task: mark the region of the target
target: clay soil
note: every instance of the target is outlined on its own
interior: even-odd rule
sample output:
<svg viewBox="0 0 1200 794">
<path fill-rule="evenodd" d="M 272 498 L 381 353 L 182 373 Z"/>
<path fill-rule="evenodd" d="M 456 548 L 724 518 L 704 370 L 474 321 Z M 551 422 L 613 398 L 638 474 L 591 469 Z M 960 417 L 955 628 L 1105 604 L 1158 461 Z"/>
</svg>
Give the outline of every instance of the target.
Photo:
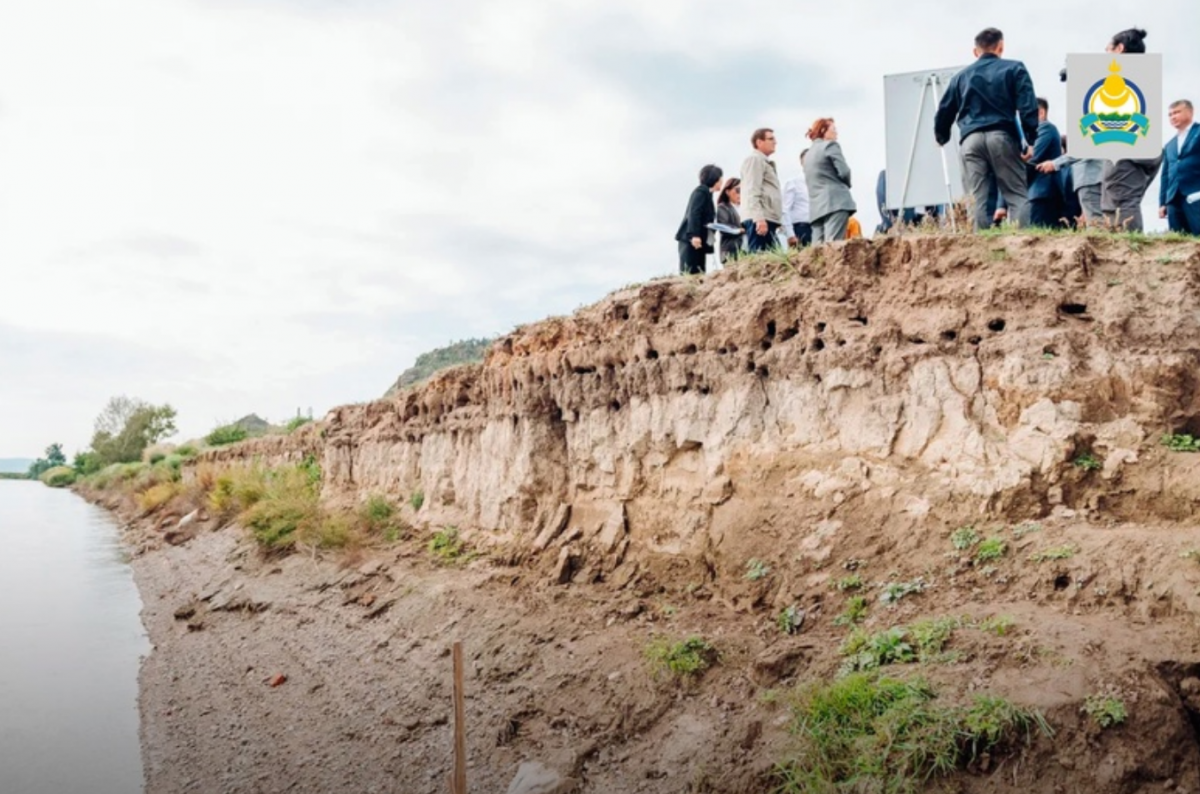
<svg viewBox="0 0 1200 794">
<path fill-rule="evenodd" d="M 1200 757 L 1191 708 L 1200 705 L 1200 648 L 1194 622 L 1200 562 L 1180 555 L 1200 546 L 1200 529 L 1088 524 L 1068 515 L 1019 530 L 996 524 L 985 531 L 1008 538 L 1010 552 L 988 572 L 953 550 L 946 533 L 893 538 L 847 533 L 824 565 L 801 566 L 718 587 L 699 570 L 681 566 L 649 569 L 621 590 L 607 584 L 559 586 L 541 571 L 492 555 L 461 564 L 437 565 L 417 538 L 330 559 L 308 554 L 264 555 L 238 527 L 204 526 L 182 545 L 170 545 L 144 523 L 127 530 L 153 650 L 140 675 L 147 792 L 445 792 L 452 763 L 451 643 L 465 645 L 470 791 L 506 792 L 520 762 L 538 761 L 560 778 L 556 792 L 763 792 L 773 790 L 773 768 L 792 756 L 788 694 L 795 685 L 835 677 L 846 630 L 832 623 L 849 596 L 833 586 L 852 566 L 864 581 L 872 608 L 864 626 L 871 631 L 929 616 L 1011 617 L 1014 627 L 1002 636 L 976 629 L 958 629 L 949 645 L 959 659 L 950 663 L 894 666 L 889 673 L 927 678 L 948 701 L 988 692 L 1041 710 L 1055 732 L 928 789 L 967 792 L 1194 792 L 1200 790 Z M 695 681 L 655 674 L 643 653 L 653 639 L 703 636 L 720 651 L 720 662 Z M 1130 711 L 1127 724 L 1102 731 L 1079 709 L 1085 697 L 1099 692 L 1121 697 Z M 924 577 L 930 587 L 890 608 L 878 602 L 877 583 Z M 807 615 L 798 635 L 783 635 L 773 621 L 781 602 L 799 603 Z M 1079 551 L 1068 560 L 1034 563 L 1030 554 L 1067 544 Z"/>
</svg>

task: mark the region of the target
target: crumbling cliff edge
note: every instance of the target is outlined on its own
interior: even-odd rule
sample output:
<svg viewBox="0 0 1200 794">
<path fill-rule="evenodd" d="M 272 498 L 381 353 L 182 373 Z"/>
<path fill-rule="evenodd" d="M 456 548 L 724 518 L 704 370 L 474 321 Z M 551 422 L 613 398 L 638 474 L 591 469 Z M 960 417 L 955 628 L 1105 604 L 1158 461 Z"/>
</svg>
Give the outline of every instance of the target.
<svg viewBox="0 0 1200 794">
<path fill-rule="evenodd" d="M 1105 235 L 911 236 L 751 260 L 702 279 L 671 278 L 626 288 L 573 315 L 524 326 L 497 341 L 482 365 L 461 367 L 386 400 L 340 408 L 300 432 L 204 453 L 188 471 L 316 460 L 325 502 L 350 505 L 377 494 L 405 502 L 405 520 L 429 532 L 451 525 L 486 557 L 449 572 L 421 559 L 420 544 L 372 551 L 372 559 L 339 580 L 330 561 L 258 559 L 228 530 L 200 535 L 177 547 L 146 539 L 145 567 L 203 549 L 211 568 L 233 553 L 240 567 L 223 583 L 180 581 L 201 612 L 233 588 L 253 589 L 281 574 L 294 582 L 249 611 L 286 633 L 314 620 L 340 642 L 322 610 L 389 607 L 369 617 L 371 633 L 412 632 L 379 680 L 407 676 L 427 689 L 401 708 L 435 710 L 441 648 L 452 634 L 472 637 L 482 695 L 475 715 L 487 737 L 478 768 L 492 790 L 502 790 L 521 759 L 558 760 L 559 776 L 588 791 L 761 791 L 788 750 L 787 716 L 762 695 L 794 682 L 833 677 L 847 629 L 834 620 L 853 592 L 865 592 L 874 606 L 894 583 L 922 581 L 915 597 L 880 602 L 862 625 L 880 630 L 932 614 L 1012 618 L 1016 638 L 960 631 L 954 663 L 928 666 L 922 674 L 959 691 L 997 691 L 1043 710 L 1056 730 L 1003 769 L 978 764 L 954 783 L 965 791 L 1200 791 L 1200 647 L 1195 630 L 1200 601 L 1200 567 L 1189 553 L 1200 546 L 1200 457 L 1167 449 L 1163 435 L 1200 435 L 1200 244 Z M 719 636 L 723 662 L 689 690 L 652 683 L 639 659 L 648 637 L 664 634 Z M 415 755 L 397 751 L 393 774 L 415 774 L 405 792 L 445 788 L 429 767 L 446 725 L 417 715 L 401 726 Z M 1122 692 L 1131 714 L 1124 728 L 1099 730 L 1078 710 L 1088 695 Z M 1004 551 L 988 564 L 949 537 L 959 527 L 1004 540 Z M 216 631 L 186 632 L 163 617 L 160 636 L 199 644 Z M 798 635 L 775 630 L 776 615 L 790 606 L 802 618 Z M 298 594 L 306 576 L 324 586 Z"/>
</svg>

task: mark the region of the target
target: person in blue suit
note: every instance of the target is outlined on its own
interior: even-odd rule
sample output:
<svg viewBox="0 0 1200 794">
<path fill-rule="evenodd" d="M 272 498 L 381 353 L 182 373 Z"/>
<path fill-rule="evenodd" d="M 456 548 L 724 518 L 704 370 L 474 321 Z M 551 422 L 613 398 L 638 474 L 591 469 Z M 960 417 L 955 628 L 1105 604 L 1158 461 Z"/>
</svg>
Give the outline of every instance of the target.
<svg viewBox="0 0 1200 794">
<path fill-rule="evenodd" d="M 1169 106 L 1169 121 L 1178 133 L 1164 146 L 1159 202 L 1159 217 L 1167 219 L 1170 230 L 1200 236 L 1200 125 L 1194 121 L 1194 108 L 1189 100 L 1178 100 Z"/>
<path fill-rule="evenodd" d="M 1062 157 L 1061 138 L 1059 131 L 1048 119 L 1048 101 L 1040 97 L 1036 99 L 1038 107 L 1038 124 L 1031 164 L 1027 169 L 1028 186 L 1028 196 L 1030 204 L 1030 225 L 1036 227 L 1054 228 L 1060 226 L 1064 214 L 1062 197 L 1058 177 L 1053 173 L 1042 173 L 1032 166 Z"/>
</svg>

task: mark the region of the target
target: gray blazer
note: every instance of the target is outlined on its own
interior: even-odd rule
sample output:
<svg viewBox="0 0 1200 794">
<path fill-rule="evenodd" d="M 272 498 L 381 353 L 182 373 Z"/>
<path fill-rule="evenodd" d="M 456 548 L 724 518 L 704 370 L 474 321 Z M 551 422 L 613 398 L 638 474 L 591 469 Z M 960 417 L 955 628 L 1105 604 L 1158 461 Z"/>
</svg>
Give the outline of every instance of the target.
<svg viewBox="0 0 1200 794">
<path fill-rule="evenodd" d="M 1066 167 L 1071 167 L 1072 186 L 1077 191 L 1082 188 L 1101 184 L 1107 161 L 1103 159 L 1080 159 L 1065 154 L 1053 160 L 1056 169 L 1060 170 Z"/>
<path fill-rule="evenodd" d="M 837 141 L 821 140 L 814 141 L 805 158 L 804 172 L 810 195 L 810 217 L 815 224 L 833 212 L 842 211 L 855 212 L 857 208 L 851 193 L 851 172 Z"/>
</svg>

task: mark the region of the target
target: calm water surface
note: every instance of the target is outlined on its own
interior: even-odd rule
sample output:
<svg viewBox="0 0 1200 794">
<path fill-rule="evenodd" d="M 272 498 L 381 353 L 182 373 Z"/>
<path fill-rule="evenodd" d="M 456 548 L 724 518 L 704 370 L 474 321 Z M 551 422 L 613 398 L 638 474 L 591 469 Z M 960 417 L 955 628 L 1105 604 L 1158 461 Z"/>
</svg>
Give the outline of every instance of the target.
<svg viewBox="0 0 1200 794">
<path fill-rule="evenodd" d="M 138 737 L 137 678 L 140 658 L 151 649 L 140 621 L 141 602 L 119 542 L 117 527 L 108 514 L 69 492 L 51 489 L 34 482 L 0 481 L 0 791 L 4 794 L 135 794 L 142 791 L 142 770 Z"/>
</svg>

